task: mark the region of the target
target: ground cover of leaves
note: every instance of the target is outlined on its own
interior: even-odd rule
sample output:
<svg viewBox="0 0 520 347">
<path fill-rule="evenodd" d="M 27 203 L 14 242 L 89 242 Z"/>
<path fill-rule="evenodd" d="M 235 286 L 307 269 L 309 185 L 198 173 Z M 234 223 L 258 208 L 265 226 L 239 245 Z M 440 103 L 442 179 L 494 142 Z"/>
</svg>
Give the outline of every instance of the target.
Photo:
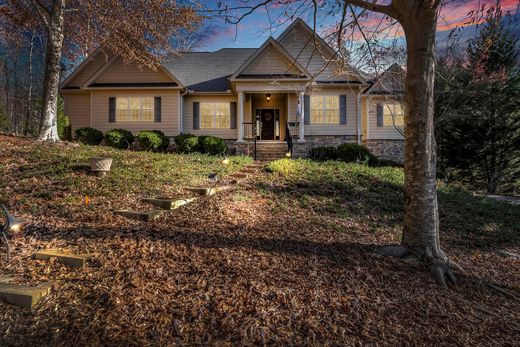
<svg viewBox="0 0 520 347">
<path fill-rule="evenodd" d="M 233 157 L 229 166 L 222 166 L 216 157 L 119 151 L 102 147 L 44 144 L 14 137 L 0 136 L 0 201 L 30 224 L 23 236 L 13 240 L 13 258 L 9 264 L 1 258 L 0 276 L 15 276 L 17 283 L 33 285 L 55 280 L 53 292 L 30 311 L 0 302 L 0 345 L 289 345 L 361 345 L 517 345 L 520 340 L 520 302 L 512 297 L 520 297 L 520 260 L 499 255 L 498 250 L 520 251 L 520 207 L 475 196 L 465 191 L 442 187 L 439 191 L 442 243 L 446 251 L 468 272 L 450 290 L 439 289 L 423 266 L 373 255 L 375 246 L 399 242 L 403 211 L 402 170 L 397 168 L 369 168 L 362 165 L 283 160 L 269 164 L 269 172 L 260 171 L 232 185 L 231 189 L 164 215 L 149 224 L 112 215 L 110 208 L 143 208 L 140 197 L 158 195 L 187 198 L 183 186 L 203 184 L 208 172 L 220 172 L 224 183 L 233 183 L 228 175 L 250 163 L 249 159 Z M 30 258 L 37 249 L 62 247 L 80 253 L 96 253 L 85 269 L 70 269 L 54 261 L 37 261 Z M 84 166 L 90 156 L 113 155 L 114 170 L 105 178 L 90 176 Z M 506 290 L 509 296 L 489 288 L 489 282 Z M 90 206 L 84 205 L 84 195 L 90 195 Z"/>
</svg>

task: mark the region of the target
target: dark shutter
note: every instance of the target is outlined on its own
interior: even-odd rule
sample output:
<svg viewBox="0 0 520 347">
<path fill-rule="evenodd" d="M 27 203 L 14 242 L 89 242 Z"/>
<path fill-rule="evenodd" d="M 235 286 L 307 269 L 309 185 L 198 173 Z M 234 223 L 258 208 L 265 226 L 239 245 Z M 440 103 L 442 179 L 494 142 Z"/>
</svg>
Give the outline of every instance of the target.
<svg viewBox="0 0 520 347">
<path fill-rule="evenodd" d="M 377 109 L 377 127 L 382 127 L 383 125 L 383 116 L 384 118 L 383 105 L 381 104 L 377 104 L 376 111 Z"/>
<path fill-rule="evenodd" d="M 231 102 L 230 105 L 230 128 L 233 129 L 237 129 L 237 103 L 235 102 Z"/>
<path fill-rule="evenodd" d="M 340 95 L 340 124 L 345 125 L 343 124 L 347 124 L 347 104 L 346 106 L 347 100 L 346 95 Z"/>
<path fill-rule="evenodd" d="M 308 95 L 304 95 L 304 123 L 305 125 L 309 125 L 310 123 L 310 98 Z"/>
<path fill-rule="evenodd" d="M 157 122 L 161 122 L 161 97 L 155 97 L 154 100 L 154 121 Z"/>
<path fill-rule="evenodd" d="M 109 97 L 109 121 L 110 123 L 114 123 L 116 120 L 116 98 L 114 97 Z"/>
<path fill-rule="evenodd" d="M 200 129 L 200 103 L 198 102 L 193 102 L 193 129 L 196 130 Z"/>
</svg>

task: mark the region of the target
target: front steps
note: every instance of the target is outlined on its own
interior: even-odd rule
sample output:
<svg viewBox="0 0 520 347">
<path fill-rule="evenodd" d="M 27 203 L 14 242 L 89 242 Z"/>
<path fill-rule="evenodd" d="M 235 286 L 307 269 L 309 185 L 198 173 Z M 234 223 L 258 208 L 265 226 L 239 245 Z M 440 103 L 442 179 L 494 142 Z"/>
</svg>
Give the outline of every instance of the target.
<svg viewBox="0 0 520 347">
<path fill-rule="evenodd" d="M 257 150 L 257 155 L 256 159 L 259 161 L 270 161 L 285 158 L 288 152 L 288 147 L 286 142 L 272 141 L 274 142 L 257 142 L 256 148 Z M 252 145 L 251 156 L 255 155 L 254 154 L 254 145 Z"/>
</svg>

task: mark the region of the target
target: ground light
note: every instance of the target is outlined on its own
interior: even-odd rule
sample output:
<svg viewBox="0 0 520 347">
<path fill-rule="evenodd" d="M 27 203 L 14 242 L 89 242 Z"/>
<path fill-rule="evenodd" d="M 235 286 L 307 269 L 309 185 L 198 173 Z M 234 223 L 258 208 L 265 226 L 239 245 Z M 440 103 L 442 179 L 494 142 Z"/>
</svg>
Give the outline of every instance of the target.
<svg viewBox="0 0 520 347">
<path fill-rule="evenodd" d="M 17 235 L 23 231 L 23 222 L 19 219 L 10 214 L 6 207 L 4 205 L 0 205 L 2 208 L 4 213 L 5 223 L 3 227 L 2 235 L 5 241 L 7 248 L 7 254 L 6 258 L 8 262 L 10 259 L 10 246 L 8 241 L 7 234 Z"/>
</svg>

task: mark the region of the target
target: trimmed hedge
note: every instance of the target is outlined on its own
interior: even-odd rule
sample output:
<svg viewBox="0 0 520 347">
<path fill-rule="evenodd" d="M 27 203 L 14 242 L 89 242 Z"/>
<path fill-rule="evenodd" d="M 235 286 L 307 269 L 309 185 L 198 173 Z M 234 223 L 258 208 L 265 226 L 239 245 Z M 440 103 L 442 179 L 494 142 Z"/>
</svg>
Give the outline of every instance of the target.
<svg viewBox="0 0 520 347">
<path fill-rule="evenodd" d="M 156 133 L 151 131 L 145 130 L 147 131 L 141 131 L 136 134 L 135 138 L 136 140 L 139 144 L 142 149 L 148 151 L 160 151 L 160 150 L 162 146 L 162 141 L 161 136 Z"/>
<path fill-rule="evenodd" d="M 199 151 L 202 153 L 212 155 L 218 155 L 227 152 L 227 146 L 224 140 L 220 138 L 212 136 L 199 136 L 198 141 L 199 147 Z"/>
<path fill-rule="evenodd" d="M 337 151 L 338 159 L 345 162 L 358 162 L 365 163 L 371 165 L 375 164 L 377 162 L 377 158 L 369 152 L 368 148 L 361 145 L 354 143 L 345 143 L 338 146 Z"/>
<path fill-rule="evenodd" d="M 336 160 L 338 159 L 338 155 L 337 150 L 335 147 L 331 146 L 321 146 L 319 147 L 315 147 L 310 150 L 308 154 L 309 158 L 313 160 L 320 161 Z"/>
<path fill-rule="evenodd" d="M 199 139 L 196 135 L 188 134 L 180 134 L 174 138 L 175 143 L 177 146 L 179 152 L 184 153 L 190 153 L 197 152 L 199 147 Z"/>
<path fill-rule="evenodd" d="M 162 131 L 158 130 L 152 130 L 152 132 L 158 135 L 161 139 L 161 145 L 159 149 L 161 151 L 166 151 L 170 145 L 170 140 Z"/>
<path fill-rule="evenodd" d="M 122 129 L 113 129 L 106 132 L 104 136 L 106 145 L 116 148 L 121 149 L 128 149 L 134 141 L 134 137 L 130 131 Z"/>
<path fill-rule="evenodd" d="M 88 127 L 83 127 L 85 128 L 78 128 L 75 132 L 78 139 L 81 143 L 88 145 L 99 145 L 103 139 L 103 133 L 100 131 L 96 129 Z"/>
</svg>

